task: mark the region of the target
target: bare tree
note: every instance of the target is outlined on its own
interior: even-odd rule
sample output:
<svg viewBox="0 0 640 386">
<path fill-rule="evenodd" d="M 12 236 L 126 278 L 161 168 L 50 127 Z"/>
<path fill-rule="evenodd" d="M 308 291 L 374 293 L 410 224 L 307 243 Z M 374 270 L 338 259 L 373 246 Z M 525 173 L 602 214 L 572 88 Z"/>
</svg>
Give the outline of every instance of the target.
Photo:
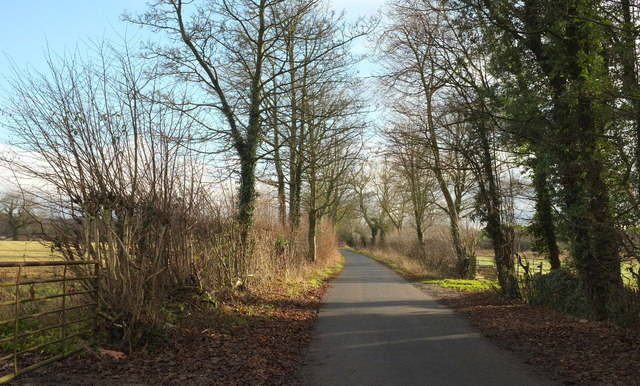
<svg viewBox="0 0 640 386">
<path fill-rule="evenodd" d="M 268 159 L 273 162 L 280 205 L 280 214 L 282 219 L 287 207 L 289 212 L 287 216 L 290 227 L 294 230 L 300 223 L 305 183 L 309 182 L 307 177 L 314 174 L 308 172 L 312 166 L 308 154 L 316 144 L 310 145 L 317 137 L 318 128 L 333 119 L 341 119 L 352 110 L 362 109 L 360 102 L 354 99 L 349 106 L 338 107 L 335 96 L 344 88 L 356 88 L 354 68 L 361 58 L 352 53 L 350 49 L 356 39 L 368 33 L 372 26 L 360 19 L 350 26 L 346 21 L 344 13 L 336 14 L 331 11 L 328 1 L 292 0 L 283 2 L 279 8 L 283 22 L 280 26 L 281 46 L 270 59 L 270 74 L 276 74 L 282 63 L 287 71 L 273 78 L 273 85 L 266 96 L 268 128 L 265 151 Z M 334 95 L 328 99 L 329 90 L 334 90 Z M 341 105 L 347 101 L 347 97 L 341 97 Z"/>
<path fill-rule="evenodd" d="M 451 87 L 449 75 L 443 67 L 449 64 L 449 33 L 441 19 L 442 15 L 433 9 L 427 1 L 415 0 L 416 1 L 391 3 L 388 8 L 388 16 L 390 21 L 381 37 L 380 42 L 385 73 L 382 79 L 392 97 L 389 102 L 393 111 L 406 120 L 416 129 L 411 132 L 399 132 L 400 137 L 394 142 L 403 141 L 418 142 L 422 144 L 430 158 L 428 164 L 434 175 L 445 204 L 442 209 L 448 214 L 452 242 L 457 260 L 457 271 L 462 278 L 469 275 L 469 254 L 465 247 L 460 228 L 461 208 L 461 201 L 466 192 L 463 188 L 467 186 L 467 182 L 459 180 L 457 184 L 453 184 L 446 172 L 458 169 L 447 162 L 460 163 L 461 157 L 455 147 L 447 146 L 448 137 L 451 133 L 446 129 L 443 120 L 443 107 Z"/>
<path fill-rule="evenodd" d="M 151 4 L 147 13 L 137 17 L 125 16 L 128 21 L 148 27 L 154 31 L 166 33 L 172 44 L 167 48 L 153 43 L 147 47 L 149 55 L 163 60 L 166 73 L 200 86 L 203 92 L 197 93 L 180 105 L 174 104 L 186 113 L 202 109 L 211 109 L 220 115 L 222 121 L 199 122 L 206 126 L 211 136 L 222 140 L 234 149 L 240 163 L 240 185 L 238 193 L 238 218 L 242 226 L 243 241 L 247 244 L 255 210 L 257 153 L 262 137 L 262 126 L 264 122 L 263 105 L 265 90 L 275 77 L 287 70 L 282 65 L 268 76 L 265 70 L 268 61 L 280 44 L 280 30 L 278 26 L 284 23 L 276 9 L 283 0 L 226 0 L 201 2 L 198 6 L 180 0 L 161 0 Z"/>
<path fill-rule="evenodd" d="M 436 193 L 438 189 L 437 182 L 429 162 L 429 158 L 425 154 L 425 148 L 429 149 L 422 141 L 416 140 L 413 126 L 399 122 L 385 131 L 385 135 L 390 142 L 388 150 L 395 169 L 397 168 L 399 176 L 402 180 L 397 182 L 398 188 L 406 191 L 411 208 L 413 223 L 419 243 L 424 246 L 424 231 L 429 219 L 432 215 L 433 210 L 437 204 L 437 197 Z"/>
<path fill-rule="evenodd" d="M 378 168 L 376 177 L 377 183 L 374 190 L 376 199 L 378 204 L 394 227 L 397 231 L 401 230 L 408 210 L 407 206 L 409 202 L 405 184 L 403 184 L 401 180 L 404 176 L 393 168 L 393 164 L 389 157 L 383 156 L 382 161 L 381 168 Z"/>
<path fill-rule="evenodd" d="M 375 186 L 377 183 L 375 179 L 375 167 L 372 166 L 373 160 L 368 160 L 359 165 L 359 169 L 354 171 L 350 179 L 353 193 L 357 198 L 359 211 L 367 226 L 370 232 L 370 246 L 375 247 L 378 241 L 383 242 L 387 233 L 391 228 L 391 225 L 386 214 L 377 202 L 376 197 Z"/>
<path fill-rule="evenodd" d="M 308 256 L 310 261 L 316 261 L 316 233 L 317 223 L 339 203 L 341 189 L 348 185 L 348 174 L 353 168 L 359 157 L 363 124 L 360 118 L 362 110 L 356 95 L 350 95 L 346 89 L 336 91 L 328 89 L 323 85 L 324 90 L 314 93 L 317 97 L 310 102 L 309 117 L 307 124 L 309 135 L 306 145 L 308 150 L 304 155 L 306 178 L 308 185 L 308 190 L 306 200 L 306 208 L 308 216 L 308 241 L 309 249 Z"/>
<path fill-rule="evenodd" d="M 36 222 L 33 210 L 35 206 L 33 199 L 28 197 L 24 194 L 19 192 L 11 192 L 9 193 L 5 193 L 0 199 L 0 224 L 4 224 L 6 228 L 8 236 L 13 240 L 18 240 L 21 230 Z"/>
</svg>

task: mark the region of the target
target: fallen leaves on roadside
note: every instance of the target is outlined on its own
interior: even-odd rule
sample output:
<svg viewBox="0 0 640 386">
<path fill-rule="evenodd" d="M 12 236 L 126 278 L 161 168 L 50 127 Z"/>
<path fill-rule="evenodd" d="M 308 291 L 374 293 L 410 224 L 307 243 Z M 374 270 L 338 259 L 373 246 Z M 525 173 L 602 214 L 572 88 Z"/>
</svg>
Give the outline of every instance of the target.
<svg viewBox="0 0 640 386">
<path fill-rule="evenodd" d="M 134 352 L 126 357 L 112 355 L 114 351 L 100 350 L 106 354 L 102 359 L 73 357 L 28 374 L 17 380 L 17 384 L 34 385 L 52 385 L 56 384 L 75 385 L 150 384 L 173 385 L 274 385 L 298 383 L 296 372 L 311 338 L 311 331 L 320 306 L 321 298 L 329 285 L 326 281 L 321 287 L 308 287 L 292 295 L 290 289 L 276 285 L 263 290 L 258 294 L 247 294 L 221 305 L 216 316 L 220 321 L 215 327 L 207 326 L 202 315 L 193 314 L 193 318 L 166 330 L 166 344 L 150 352 Z"/>
<path fill-rule="evenodd" d="M 585 385 L 640 385 L 640 374 L 637 367 L 640 362 L 640 332 L 623 329 L 609 323 L 579 320 L 568 315 L 545 308 L 526 304 L 520 301 L 506 300 L 491 292 L 479 292 L 451 297 L 440 300 L 445 304 L 464 316 L 475 327 L 500 346 L 517 354 L 526 362 L 534 365 L 545 374 L 566 384 Z"/>
<path fill-rule="evenodd" d="M 98 350 L 100 354 L 104 356 L 108 356 L 115 359 L 122 359 L 126 358 L 126 354 L 122 352 L 100 348 Z"/>
</svg>

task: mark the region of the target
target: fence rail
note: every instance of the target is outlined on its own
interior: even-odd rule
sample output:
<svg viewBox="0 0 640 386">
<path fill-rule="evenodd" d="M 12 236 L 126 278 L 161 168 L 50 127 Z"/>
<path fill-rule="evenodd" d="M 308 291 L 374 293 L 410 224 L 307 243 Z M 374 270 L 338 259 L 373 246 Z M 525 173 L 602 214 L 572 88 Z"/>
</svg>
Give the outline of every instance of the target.
<svg viewBox="0 0 640 386">
<path fill-rule="evenodd" d="M 26 261 L 0 261 L 0 352 L 0 383 L 6 382 L 20 375 L 71 355 L 82 349 L 71 339 L 84 337 L 85 339 L 95 334 L 97 322 L 98 286 L 98 261 Z"/>
<path fill-rule="evenodd" d="M 521 257 L 515 260 L 515 271 L 518 276 L 537 273 L 542 274 L 548 272 L 550 268 L 548 264 L 543 258 Z M 475 273 L 477 277 L 492 280 L 497 280 L 498 275 L 495 262 L 492 256 L 489 260 L 485 255 L 481 258 L 477 258 L 475 262 Z"/>
</svg>

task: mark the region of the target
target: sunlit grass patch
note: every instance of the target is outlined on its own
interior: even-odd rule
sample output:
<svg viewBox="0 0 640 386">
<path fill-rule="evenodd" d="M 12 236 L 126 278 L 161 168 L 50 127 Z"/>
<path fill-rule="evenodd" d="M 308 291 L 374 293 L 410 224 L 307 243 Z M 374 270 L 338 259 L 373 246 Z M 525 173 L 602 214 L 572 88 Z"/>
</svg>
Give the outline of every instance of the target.
<svg viewBox="0 0 640 386">
<path fill-rule="evenodd" d="M 11 261 L 36 260 L 55 260 L 60 258 L 60 256 L 52 252 L 50 244 L 37 241 L 16 241 L 2 240 L 0 243 L 0 261 Z"/>
<path fill-rule="evenodd" d="M 476 261 L 478 265 L 485 266 L 494 266 L 495 264 L 494 257 L 489 255 L 479 255 L 477 256 L 476 257 Z"/>
<path fill-rule="evenodd" d="M 626 261 L 621 264 L 621 273 L 624 284 L 632 288 L 638 289 L 638 281 L 636 275 L 640 274 L 640 263 L 634 260 L 630 261 Z"/>
<path fill-rule="evenodd" d="M 469 291 L 478 291 L 491 289 L 499 287 L 497 281 L 487 280 L 476 280 L 454 279 L 442 279 L 438 280 L 425 280 L 421 283 L 428 284 L 438 285 L 444 288 L 451 288 Z"/>
<path fill-rule="evenodd" d="M 384 265 L 393 270 L 407 280 L 412 281 L 418 281 L 430 278 L 439 277 L 430 270 L 421 262 L 413 258 L 410 258 L 400 253 L 387 251 L 383 249 L 367 250 L 359 250 L 351 248 L 346 248 L 355 253 L 366 256 Z"/>
<path fill-rule="evenodd" d="M 550 272 L 551 266 L 548 261 L 532 252 L 526 252 L 521 254 L 522 258 L 522 264 L 529 266 L 529 274 L 546 274 Z M 640 273 L 640 263 L 635 260 L 629 260 L 621 262 L 621 275 L 623 284 L 632 288 L 638 288 L 638 282 L 632 271 L 637 274 Z M 495 267 L 495 263 L 494 256 L 487 251 L 481 251 L 483 252 L 476 257 L 478 268 L 489 267 Z M 524 268 L 520 265 L 520 262 L 516 260 L 515 265 L 516 272 L 519 276 L 523 276 L 525 272 Z M 563 265 L 567 263 L 568 259 Z"/>
<path fill-rule="evenodd" d="M 336 275 L 341 272 L 344 266 L 345 261 L 344 257 L 341 256 L 338 263 L 319 270 L 314 273 L 309 279 L 309 283 L 314 287 L 318 287 L 328 278 L 332 276 Z"/>
</svg>

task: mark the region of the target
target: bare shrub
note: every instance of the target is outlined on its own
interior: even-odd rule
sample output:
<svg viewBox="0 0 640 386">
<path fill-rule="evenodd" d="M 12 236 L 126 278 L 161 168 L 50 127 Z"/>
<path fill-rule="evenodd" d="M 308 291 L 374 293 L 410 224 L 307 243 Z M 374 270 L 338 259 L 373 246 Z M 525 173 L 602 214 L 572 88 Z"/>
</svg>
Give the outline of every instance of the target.
<svg viewBox="0 0 640 386">
<path fill-rule="evenodd" d="M 431 227 L 426 234 L 424 249 L 424 260 L 426 265 L 439 274 L 445 276 L 451 276 L 455 273 L 457 261 L 454 248 L 451 239 L 449 227 L 444 225 L 437 225 Z"/>
<path fill-rule="evenodd" d="M 16 70 L 13 92 L 2 121 L 15 133 L 15 145 L 31 157 L 13 157 L 13 166 L 22 173 L 46 184 L 39 192 L 40 200 L 46 203 L 53 217 L 47 236 L 52 242 L 52 247 L 68 260 L 95 260 L 100 262 L 100 309 L 113 336 L 131 344 L 156 329 L 162 302 L 170 289 L 193 283 L 193 232 L 199 219 L 196 215 L 205 192 L 202 163 L 195 153 L 187 151 L 182 144 L 190 134 L 192 121 L 148 97 L 160 92 L 159 87 L 143 77 L 145 69 L 107 45 L 95 46 L 97 53 L 95 60 L 75 58 L 49 58 L 49 75 L 33 74 Z"/>
<path fill-rule="evenodd" d="M 250 263 L 244 254 L 244 245 L 242 241 L 242 231 L 232 215 L 223 215 L 219 210 L 202 219 L 199 225 L 196 240 L 196 250 L 194 255 L 195 273 L 198 280 L 199 288 L 207 293 L 212 300 L 226 297 L 230 290 L 244 286 L 249 274 L 248 267 Z"/>
<path fill-rule="evenodd" d="M 317 262 L 322 265 L 326 262 L 330 262 L 340 258 L 338 241 L 335 234 L 335 230 L 333 224 L 328 219 L 324 219 L 320 224 L 318 228 L 317 249 Z"/>
<path fill-rule="evenodd" d="M 252 229 L 252 243 L 250 251 L 242 251 L 241 229 L 237 222 L 231 199 L 215 204 L 210 202 L 209 216 L 200 220 L 198 239 L 195 249 L 195 270 L 200 288 L 216 301 L 232 297 L 241 292 L 256 290 L 280 280 L 302 280 L 311 271 L 319 267 L 337 263 L 340 257 L 337 241 L 333 225 L 327 220 L 321 221 L 318 228 L 317 248 L 318 258 L 314 264 L 306 258 L 307 248 L 307 228 L 304 222 L 293 230 L 287 225 L 282 224 L 277 213 L 278 203 L 267 197 L 258 197 L 254 225 Z"/>
<path fill-rule="evenodd" d="M 420 275 L 455 276 L 457 261 L 449 227 L 442 224 L 430 225 L 424 236 L 424 242 L 420 243 L 416 238 L 414 229 L 406 228 L 388 234 L 384 243 L 379 243 L 374 247 L 367 246 L 361 243 L 356 246 L 376 255 L 392 261 L 406 271 Z M 462 240 L 469 256 L 475 255 L 475 247 L 477 243 L 477 229 L 473 227 L 463 227 L 461 232 Z"/>
<path fill-rule="evenodd" d="M 364 247 L 364 250 L 389 261 L 395 264 L 404 271 L 419 275 L 433 275 L 434 271 L 426 263 L 424 256 L 424 251 L 421 245 L 416 238 L 414 230 L 408 229 L 404 229 L 400 231 L 394 231 L 387 235 L 384 243 L 379 243 L 372 247 Z"/>
<path fill-rule="evenodd" d="M 240 222 L 236 199 L 220 200 L 221 188 L 205 181 L 208 167 L 192 139 L 197 118 L 173 108 L 182 104 L 179 91 L 149 79 L 147 75 L 156 71 L 105 45 L 95 46 L 96 58 L 49 58 L 49 75 L 33 74 L 16 69 L 13 92 L 3 113 L 3 123 L 12 130 L 17 140 L 14 145 L 22 154 L 7 157 L 18 172 L 44 183 L 37 194 L 50 213 L 46 235 L 55 250 L 68 260 L 97 260 L 100 264 L 100 313 L 103 317 L 103 326 L 113 339 L 130 346 L 158 332 L 165 318 L 162 304 L 178 290 L 188 288 L 203 291 L 213 300 L 269 283 L 275 278 L 300 275 L 315 266 L 307 261 L 306 224 L 294 229 L 281 225 L 273 202 L 259 195 L 253 226 L 249 228 Z M 317 240 L 319 263 L 338 258 L 332 225 L 321 221 Z"/>
</svg>

